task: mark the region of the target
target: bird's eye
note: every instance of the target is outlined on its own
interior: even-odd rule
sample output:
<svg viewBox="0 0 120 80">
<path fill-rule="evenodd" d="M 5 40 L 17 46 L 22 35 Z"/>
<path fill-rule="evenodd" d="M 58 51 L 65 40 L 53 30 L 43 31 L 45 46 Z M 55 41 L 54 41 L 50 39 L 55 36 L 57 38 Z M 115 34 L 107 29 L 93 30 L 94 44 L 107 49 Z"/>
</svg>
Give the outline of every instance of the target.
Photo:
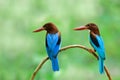
<svg viewBox="0 0 120 80">
<path fill-rule="evenodd" d="M 90 25 L 91 24 L 86 25 L 89 27 Z"/>
</svg>

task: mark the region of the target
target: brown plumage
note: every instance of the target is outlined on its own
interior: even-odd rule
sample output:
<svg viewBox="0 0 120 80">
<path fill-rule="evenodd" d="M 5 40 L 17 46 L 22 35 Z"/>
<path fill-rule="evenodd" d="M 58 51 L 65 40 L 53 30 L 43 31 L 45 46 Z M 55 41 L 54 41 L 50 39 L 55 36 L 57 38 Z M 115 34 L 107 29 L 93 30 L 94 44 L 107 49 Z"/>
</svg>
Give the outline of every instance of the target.
<svg viewBox="0 0 120 80">
<path fill-rule="evenodd" d="M 57 33 L 58 31 L 57 27 L 52 23 L 51 22 L 46 24 L 42 27 L 47 31 L 47 32 L 52 34 L 53 33 Z"/>
<path fill-rule="evenodd" d="M 88 23 L 90 24 L 84 25 L 91 31 L 89 32 L 93 32 L 95 34 L 100 35 L 99 29 L 98 29 L 97 25 L 93 23 Z"/>
</svg>

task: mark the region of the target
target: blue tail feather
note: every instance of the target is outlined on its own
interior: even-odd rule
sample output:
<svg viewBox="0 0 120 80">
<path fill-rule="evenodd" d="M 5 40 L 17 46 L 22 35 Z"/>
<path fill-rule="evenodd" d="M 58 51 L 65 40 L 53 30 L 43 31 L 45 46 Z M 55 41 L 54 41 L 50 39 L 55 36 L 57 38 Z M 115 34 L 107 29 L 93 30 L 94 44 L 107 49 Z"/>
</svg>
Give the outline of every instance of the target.
<svg viewBox="0 0 120 80">
<path fill-rule="evenodd" d="M 99 70 L 101 74 L 104 73 L 104 60 L 101 58 L 99 58 Z"/>
<path fill-rule="evenodd" d="M 59 71 L 59 69 L 58 58 L 55 58 L 51 59 L 52 63 L 52 67 L 53 71 Z"/>
</svg>

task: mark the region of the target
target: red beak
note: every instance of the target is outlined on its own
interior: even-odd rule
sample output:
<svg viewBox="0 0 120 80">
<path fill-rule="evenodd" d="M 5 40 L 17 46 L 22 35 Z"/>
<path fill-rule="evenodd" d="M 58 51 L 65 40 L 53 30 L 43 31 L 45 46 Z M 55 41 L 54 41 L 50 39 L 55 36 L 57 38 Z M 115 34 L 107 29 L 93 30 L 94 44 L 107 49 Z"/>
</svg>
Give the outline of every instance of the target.
<svg viewBox="0 0 120 80">
<path fill-rule="evenodd" d="M 84 30 L 89 29 L 85 26 L 81 26 L 79 27 L 73 29 L 75 30 Z"/>
<path fill-rule="evenodd" d="M 34 32 L 39 32 L 44 30 L 46 30 L 42 27 L 38 29 L 33 31 Z"/>
</svg>

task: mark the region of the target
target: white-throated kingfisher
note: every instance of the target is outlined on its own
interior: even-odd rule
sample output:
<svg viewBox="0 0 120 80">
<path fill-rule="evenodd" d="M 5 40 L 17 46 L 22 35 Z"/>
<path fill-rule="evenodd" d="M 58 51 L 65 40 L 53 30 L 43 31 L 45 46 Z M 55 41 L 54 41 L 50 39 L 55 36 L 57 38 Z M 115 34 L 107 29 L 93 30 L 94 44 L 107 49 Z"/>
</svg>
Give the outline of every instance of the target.
<svg viewBox="0 0 120 80">
<path fill-rule="evenodd" d="M 47 31 L 46 36 L 46 42 L 45 40 L 46 48 L 48 56 L 52 63 L 52 67 L 53 71 L 59 71 L 59 67 L 58 60 L 57 56 L 60 49 L 61 41 L 61 35 L 59 31 L 56 26 L 52 23 L 46 23 L 44 26 L 34 31 L 35 32 L 39 32 L 45 30 Z"/>
<path fill-rule="evenodd" d="M 104 66 L 105 54 L 105 50 L 103 40 L 101 36 L 100 35 L 99 29 L 98 29 L 97 25 L 93 23 L 88 23 L 90 24 L 86 24 L 85 26 L 78 27 L 73 29 L 76 30 L 90 30 L 90 32 L 89 39 L 90 43 L 94 49 L 98 54 L 99 64 L 99 70 L 101 74 L 104 72 Z"/>
</svg>

